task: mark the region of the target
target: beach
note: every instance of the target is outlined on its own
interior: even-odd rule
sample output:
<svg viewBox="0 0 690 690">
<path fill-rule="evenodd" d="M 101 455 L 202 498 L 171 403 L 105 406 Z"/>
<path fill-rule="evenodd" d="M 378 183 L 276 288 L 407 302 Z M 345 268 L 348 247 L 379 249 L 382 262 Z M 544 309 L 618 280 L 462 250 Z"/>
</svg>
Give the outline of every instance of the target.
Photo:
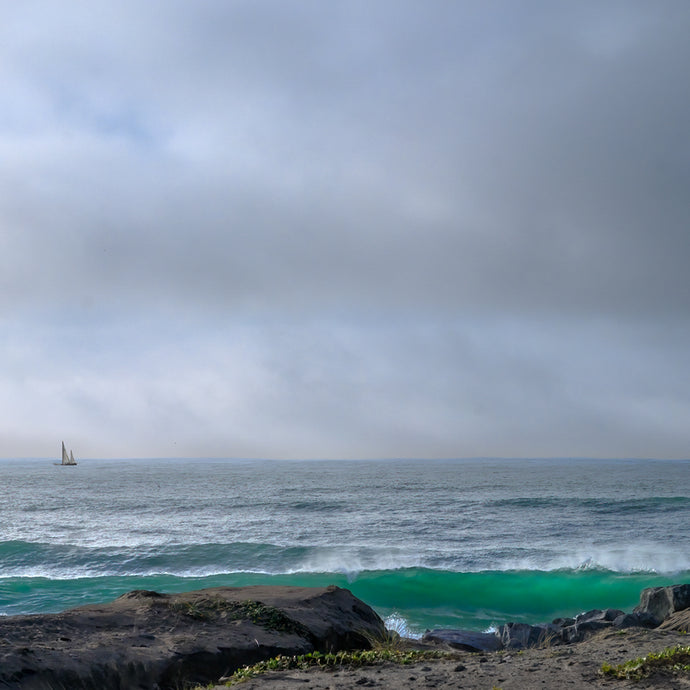
<svg viewBox="0 0 690 690">
<path fill-rule="evenodd" d="M 469 653 L 455 652 L 456 657 L 448 660 L 425 661 L 407 666 L 386 663 L 379 666 L 331 671 L 312 670 L 269 673 L 236 686 L 248 690 L 288 690 L 293 687 L 314 690 L 358 690 L 362 688 L 420 688 L 440 690 L 531 690 L 537 688 L 579 690 L 594 688 L 621 689 L 625 688 L 670 690 L 690 688 L 690 676 L 680 678 L 662 674 L 636 681 L 605 678 L 600 671 L 604 663 L 617 664 L 676 645 L 688 645 L 688 634 L 671 631 L 633 630 L 625 632 L 602 632 L 585 641 L 573 645 L 524 650 L 520 652 Z"/>
<path fill-rule="evenodd" d="M 72 686 L 90 690 L 206 688 L 240 684 L 246 688 L 279 688 L 302 687 L 311 689 L 376 687 L 467 688 L 552 688 L 625 687 L 626 681 L 602 675 L 605 664 L 610 667 L 682 644 L 688 669 L 677 674 L 665 667 L 643 679 L 636 687 L 683 688 L 690 684 L 690 584 L 644 590 L 633 612 L 595 611 L 547 627 L 508 624 L 494 633 L 481 635 L 459 631 L 438 631 L 420 641 L 391 635 L 375 611 L 347 590 L 333 586 L 324 588 L 272 587 L 214 588 L 173 595 L 143 590 L 134 591 L 100 605 L 89 605 L 58 613 L 0 618 L 0 686 L 9 690 L 53 690 Z M 539 630 L 552 633 L 546 636 L 517 635 Z M 506 637 L 506 628 L 516 634 Z"/>
</svg>

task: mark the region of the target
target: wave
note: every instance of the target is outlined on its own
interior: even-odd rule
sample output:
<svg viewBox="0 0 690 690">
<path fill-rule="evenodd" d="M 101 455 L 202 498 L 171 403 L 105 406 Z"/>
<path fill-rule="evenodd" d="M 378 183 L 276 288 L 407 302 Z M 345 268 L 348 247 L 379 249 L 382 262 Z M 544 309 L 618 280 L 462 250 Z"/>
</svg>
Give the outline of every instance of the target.
<svg viewBox="0 0 690 690">
<path fill-rule="evenodd" d="M 570 497 L 548 497 L 514 497 L 487 501 L 484 505 L 496 508 L 525 509 L 530 510 L 549 508 L 561 509 L 575 511 L 581 508 L 596 514 L 604 514 L 623 515 L 631 513 L 661 513 L 684 512 L 690 510 L 690 497 L 684 496 L 669 496 L 619 499 L 605 498 L 594 498 L 574 499 Z"/>
<path fill-rule="evenodd" d="M 230 573 L 201 577 L 183 577 L 168 575 L 87 577 L 64 580 L 45 578 L 0 578 L 0 613 L 11 614 L 59 611 L 77 605 L 107 601 L 134 589 L 151 589 L 164 592 L 177 592 L 216 586 L 281 585 L 319 587 L 334 584 L 348 589 L 387 619 L 400 619 L 410 634 L 434 627 L 453 627 L 479 631 L 508 620 L 531 623 L 544 622 L 560 616 L 570 616 L 589 609 L 611 607 L 629 611 L 639 602 L 639 594 L 643 588 L 690 581 L 690 570 L 669 577 L 647 573 L 623 574 L 594 568 L 575 570 L 542 571 L 526 570 L 462 573 L 420 568 L 360 572 L 355 578 L 337 573 L 298 573 L 292 574 Z"/>
<path fill-rule="evenodd" d="M 529 571 L 600 570 L 622 574 L 652 574 L 669 575 L 690 570 L 690 553 L 657 543 L 645 543 L 621 546 L 595 545 L 563 552 L 522 548 L 470 548 L 442 553 L 434 549 L 348 545 L 333 547 L 314 545 L 284 545 L 256 542 L 210 543 L 198 544 L 160 543 L 135 546 L 90 546 L 20 541 L 0 542 L 0 577 L 67 579 L 91 577 L 141 577 L 164 575 L 189 578 L 248 573 L 271 575 L 327 574 L 342 575 L 350 582 L 363 573 L 417 569 L 454 573 Z"/>
</svg>

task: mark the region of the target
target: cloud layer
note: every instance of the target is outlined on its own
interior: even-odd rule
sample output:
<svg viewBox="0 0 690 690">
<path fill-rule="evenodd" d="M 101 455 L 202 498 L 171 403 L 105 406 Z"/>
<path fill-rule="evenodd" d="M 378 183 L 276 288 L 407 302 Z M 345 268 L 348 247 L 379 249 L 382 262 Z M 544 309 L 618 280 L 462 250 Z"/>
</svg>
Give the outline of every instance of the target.
<svg viewBox="0 0 690 690">
<path fill-rule="evenodd" d="M 690 404 L 690 287 L 686 269 L 690 247 L 690 151 L 687 140 L 690 7 L 685 2 L 475 3 L 260 1 L 102 2 L 7 5 L 0 34 L 0 351 L 0 456 L 50 455 L 62 435 L 84 456 L 421 457 L 565 455 L 687 457 Z"/>
</svg>

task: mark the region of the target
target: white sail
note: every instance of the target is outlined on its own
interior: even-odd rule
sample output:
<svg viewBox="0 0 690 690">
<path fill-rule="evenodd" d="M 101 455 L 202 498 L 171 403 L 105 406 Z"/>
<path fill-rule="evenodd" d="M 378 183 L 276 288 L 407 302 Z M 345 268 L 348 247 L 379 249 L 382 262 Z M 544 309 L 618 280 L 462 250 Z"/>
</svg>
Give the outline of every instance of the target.
<svg viewBox="0 0 690 690">
<path fill-rule="evenodd" d="M 71 449 L 68 456 L 63 440 L 62 445 L 62 459 L 61 463 L 53 463 L 59 465 L 66 465 L 71 466 L 78 465 L 74 458 L 73 453 Z"/>
</svg>

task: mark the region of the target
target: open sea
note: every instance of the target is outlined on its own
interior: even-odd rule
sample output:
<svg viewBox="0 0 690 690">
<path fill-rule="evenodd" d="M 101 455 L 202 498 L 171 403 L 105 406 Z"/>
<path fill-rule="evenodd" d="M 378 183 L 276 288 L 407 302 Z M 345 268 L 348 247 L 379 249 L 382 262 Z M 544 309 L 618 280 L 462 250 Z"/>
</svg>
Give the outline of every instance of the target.
<svg viewBox="0 0 690 690">
<path fill-rule="evenodd" d="M 80 460 L 77 467 L 56 467 L 51 460 L 0 459 L 0 615 L 59 611 L 70 607 L 109 600 L 136 588 L 175 592 L 220 585 L 281 584 L 346 587 L 371 606 L 397 631 L 415 636 L 432 627 L 457 627 L 481 631 L 510 620 L 536 623 L 608 606 L 632 610 L 643 587 L 690 582 L 690 460 L 413 460 L 393 461 L 147 460 Z"/>
</svg>

